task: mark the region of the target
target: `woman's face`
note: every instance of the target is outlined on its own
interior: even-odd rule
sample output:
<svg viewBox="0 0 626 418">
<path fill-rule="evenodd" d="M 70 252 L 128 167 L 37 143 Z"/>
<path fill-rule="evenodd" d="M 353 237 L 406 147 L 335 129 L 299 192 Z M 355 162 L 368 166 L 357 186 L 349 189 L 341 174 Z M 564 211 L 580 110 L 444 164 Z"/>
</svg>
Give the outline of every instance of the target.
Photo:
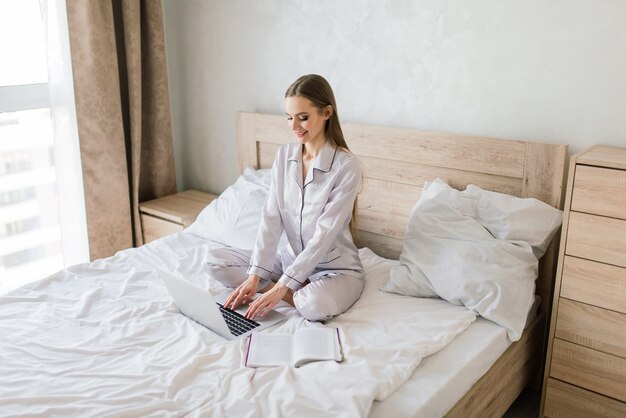
<svg viewBox="0 0 626 418">
<path fill-rule="evenodd" d="M 291 130 L 301 144 L 320 145 L 325 141 L 324 129 L 326 120 L 330 118 L 330 106 L 322 111 L 315 107 L 309 99 L 299 96 L 293 96 L 285 98 L 285 106 L 289 124 Z"/>
</svg>

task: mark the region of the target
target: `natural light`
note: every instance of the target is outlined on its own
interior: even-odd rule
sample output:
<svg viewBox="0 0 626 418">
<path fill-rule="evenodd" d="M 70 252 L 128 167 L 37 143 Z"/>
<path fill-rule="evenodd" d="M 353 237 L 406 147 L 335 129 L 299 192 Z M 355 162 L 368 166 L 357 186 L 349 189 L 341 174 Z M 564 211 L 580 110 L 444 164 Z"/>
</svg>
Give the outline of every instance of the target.
<svg viewBox="0 0 626 418">
<path fill-rule="evenodd" d="M 21 284 L 42 278 L 62 268 L 63 262 L 54 158 L 53 130 L 47 92 L 48 75 L 46 53 L 45 28 L 39 0 L 0 0 L 0 48 L 4 61 L 0 68 L 0 293 Z"/>
<path fill-rule="evenodd" d="M 0 0 L 0 51 L 2 51 L 3 63 L 0 67 L 0 86 L 10 86 L 28 84 L 47 83 L 47 71 L 45 37 L 45 30 L 38 0 Z"/>
</svg>

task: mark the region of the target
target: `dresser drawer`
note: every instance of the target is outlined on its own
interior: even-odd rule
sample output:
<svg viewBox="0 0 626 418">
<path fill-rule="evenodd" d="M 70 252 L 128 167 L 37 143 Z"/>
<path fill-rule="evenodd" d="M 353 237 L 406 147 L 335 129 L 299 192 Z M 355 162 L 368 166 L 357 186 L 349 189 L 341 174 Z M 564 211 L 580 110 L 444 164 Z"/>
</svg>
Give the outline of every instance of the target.
<svg viewBox="0 0 626 418">
<path fill-rule="evenodd" d="M 577 165 L 575 173 L 574 184 L 571 203 L 571 210 L 607 216 L 617 218 L 626 219 L 626 170 L 621 170 L 581 165 Z"/>
<path fill-rule="evenodd" d="M 626 268 L 626 221 L 624 220 L 605 217 L 576 212 L 570 212 L 568 232 L 566 246 L 566 254 L 620 266 Z"/>
<path fill-rule="evenodd" d="M 145 214 L 141 214 L 144 244 L 150 242 L 167 235 L 178 232 L 183 231 L 183 225 L 175 223 Z"/>
<path fill-rule="evenodd" d="M 553 343 L 552 360 L 549 376 L 619 400 L 623 402 L 626 401 L 626 359 L 608 354 L 555 338 Z"/>
<path fill-rule="evenodd" d="M 555 337 L 610 354 L 626 358 L 626 315 L 624 314 L 561 298 L 559 302 Z"/>
<path fill-rule="evenodd" d="M 610 398 L 585 390 L 551 378 L 547 381 L 544 415 L 551 418 L 587 418 L 592 417 L 621 418 L 626 416 L 626 404 Z"/>
<path fill-rule="evenodd" d="M 569 256 L 565 256 L 564 260 L 560 293 L 562 297 L 620 312 L 626 315 L 626 268 L 618 267 Z"/>
</svg>

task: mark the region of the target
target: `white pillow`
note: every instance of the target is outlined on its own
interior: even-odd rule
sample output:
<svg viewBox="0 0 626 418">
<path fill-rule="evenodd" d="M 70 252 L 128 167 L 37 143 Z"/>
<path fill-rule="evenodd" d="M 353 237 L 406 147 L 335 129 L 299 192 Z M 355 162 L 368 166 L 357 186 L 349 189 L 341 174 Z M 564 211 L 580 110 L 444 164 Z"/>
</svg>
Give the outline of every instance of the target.
<svg viewBox="0 0 626 418">
<path fill-rule="evenodd" d="M 262 214 L 263 206 L 267 197 L 271 180 L 270 169 L 256 170 L 248 166 L 234 184 L 226 189 L 221 195 L 202 210 L 195 222 L 188 227 L 187 231 L 200 237 L 233 247 L 248 250 L 253 250 Z"/>
<path fill-rule="evenodd" d="M 484 190 L 474 185 L 469 185 L 463 193 L 469 197 L 475 199 L 475 209 L 478 222 L 486 228 L 496 239 L 514 241 L 524 241 L 532 247 L 535 256 L 539 259 L 545 254 L 554 234 L 562 222 L 562 212 L 534 198 L 521 198 L 501 193 Z"/>
<path fill-rule="evenodd" d="M 440 297 L 452 303 L 462 305 L 506 328 L 510 339 L 515 341 L 520 338 L 529 311 L 534 299 L 535 281 L 538 270 L 538 259 L 544 252 L 562 221 L 562 212 L 536 199 L 524 199 L 483 190 L 475 186 L 470 186 L 463 192 L 454 189 L 438 179 L 426 184 L 419 200 L 411 211 L 400 259 L 400 265 L 391 270 L 390 279 L 383 289 L 388 292 L 421 297 Z"/>
</svg>

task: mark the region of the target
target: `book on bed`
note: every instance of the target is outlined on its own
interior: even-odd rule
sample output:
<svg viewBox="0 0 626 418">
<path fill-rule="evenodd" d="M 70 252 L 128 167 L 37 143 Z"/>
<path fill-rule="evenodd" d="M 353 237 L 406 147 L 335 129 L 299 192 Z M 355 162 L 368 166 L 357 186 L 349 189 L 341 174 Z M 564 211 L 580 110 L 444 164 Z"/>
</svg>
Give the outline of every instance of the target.
<svg viewBox="0 0 626 418">
<path fill-rule="evenodd" d="M 257 333 L 251 334 L 248 340 L 248 348 L 245 361 L 246 367 L 285 366 L 299 367 L 310 362 L 333 360 L 340 363 L 343 359 L 343 355 L 339 330 L 335 328 L 310 327 L 297 330 L 294 334 L 278 333 Z"/>
</svg>

